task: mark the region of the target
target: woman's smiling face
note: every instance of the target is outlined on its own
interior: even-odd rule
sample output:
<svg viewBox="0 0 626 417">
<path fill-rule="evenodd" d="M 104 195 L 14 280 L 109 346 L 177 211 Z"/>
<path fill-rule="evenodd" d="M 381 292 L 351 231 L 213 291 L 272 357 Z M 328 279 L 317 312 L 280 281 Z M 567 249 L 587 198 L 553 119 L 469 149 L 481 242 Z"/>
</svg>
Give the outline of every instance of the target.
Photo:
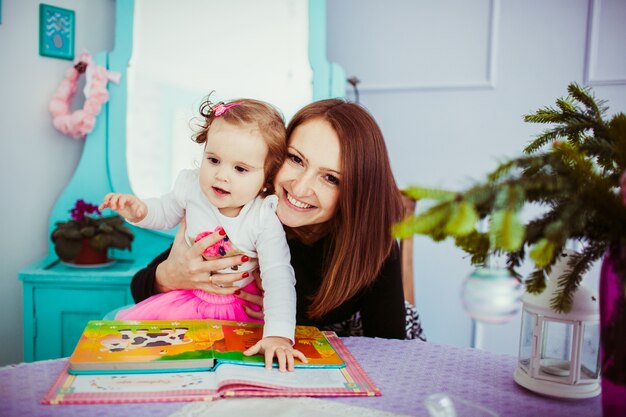
<svg viewBox="0 0 626 417">
<path fill-rule="evenodd" d="M 339 197 L 339 186 L 342 174 L 340 145 L 338 135 L 329 123 L 322 119 L 313 119 L 302 124 L 295 128 L 289 140 L 288 154 L 285 162 L 277 174 L 275 180 L 276 193 L 279 199 L 277 210 L 277 215 L 283 224 L 292 228 L 319 224 L 324 223 L 331 219 L 336 213 Z"/>
</svg>

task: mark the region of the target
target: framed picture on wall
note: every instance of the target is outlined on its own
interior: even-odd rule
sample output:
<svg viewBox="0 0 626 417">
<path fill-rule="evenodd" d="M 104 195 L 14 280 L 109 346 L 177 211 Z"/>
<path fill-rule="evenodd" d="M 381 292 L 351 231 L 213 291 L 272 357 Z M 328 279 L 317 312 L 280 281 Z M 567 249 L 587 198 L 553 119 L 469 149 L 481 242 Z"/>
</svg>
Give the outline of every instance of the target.
<svg viewBox="0 0 626 417">
<path fill-rule="evenodd" d="M 45 4 L 40 4 L 39 15 L 39 55 L 71 60 L 74 58 L 75 14 L 73 10 L 65 9 Z"/>
</svg>

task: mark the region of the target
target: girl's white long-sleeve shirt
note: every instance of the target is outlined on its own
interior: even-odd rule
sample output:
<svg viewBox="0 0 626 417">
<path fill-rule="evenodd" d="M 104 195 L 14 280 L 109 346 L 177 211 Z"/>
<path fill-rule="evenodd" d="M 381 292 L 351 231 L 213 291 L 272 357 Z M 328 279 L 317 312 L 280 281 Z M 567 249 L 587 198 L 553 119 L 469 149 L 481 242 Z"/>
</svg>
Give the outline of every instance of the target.
<svg viewBox="0 0 626 417">
<path fill-rule="evenodd" d="M 248 255 L 251 260 L 238 267 L 237 272 L 249 271 L 259 267 L 264 291 L 264 336 L 282 336 L 294 341 L 296 306 L 295 277 L 290 261 L 290 253 L 283 227 L 276 214 L 277 196 L 271 196 L 264 198 L 258 197 L 245 205 L 236 217 L 225 217 L 206 197 L 202 192 L 199 181 L 198 170 L 183 170 L 179 175 L 171 192 L 159 198 L 153 198 L 144 200 L 148 207 L 148 213 L 142 221 L 134 224 L 139 227 L 156 230 L 167 230 L 179 224 L 185 215 L 187 224 L 186 239 L 189 244 L 193 243 L 198 234 L 204 232 L 215 232 L 218 227 L 223 227 L 233 247 L 226 255 L 240 253 Z M 238 281 L 234 284 L 242 288 L 254 279 L 251 273 L 248 278 Z M 221 272 L 235 272 L 229 269 Z"/>
</svg>

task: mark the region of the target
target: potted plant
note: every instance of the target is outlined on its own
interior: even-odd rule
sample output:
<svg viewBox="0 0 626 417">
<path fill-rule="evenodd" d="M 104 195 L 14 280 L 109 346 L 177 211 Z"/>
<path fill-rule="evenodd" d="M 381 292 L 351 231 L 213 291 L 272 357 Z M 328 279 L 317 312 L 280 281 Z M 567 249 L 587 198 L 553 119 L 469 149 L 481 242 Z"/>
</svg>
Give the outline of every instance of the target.
<svg viewBox="0 0 626 417">
<path fill-rule="evenodd" d="M 595 99 L 589 90 L 571 83 L 568 87 L 569 96 L 556 100 L 556 107 L 545 107 L 523 117 L 525 121 L 552 125 L 525 148 L 522 156 L 501 163 L 484 180 L 460 192 L 412 186 L 405 193 L 415 200 L 428 199 L 434 201 L 433 205 L 396 225 L 394 231 L 399 238 L 422 233 L 437 241 L 452 237 L 456 245 L 471 255 L 472 264 L 484 266 L 489 256 L 506 256 L 508 270 L 520 278 L 516 270 L 528 256 L 536 266 L 524 283 L 529 293 L 541 293 L 546 285 L 546 278 L 570 239 L 579 242 L 583 249 L 570 258 L 566 271 L 558 277 L 558 289 L 551 301 L 553 310 L 566 312 L 571 308 L 572 298 L 584 275 L 596 260 L 603 259 L 600 287 L 603 390 L 606 415 L 614 415 L 607 411 L 605 380 L 621 388 L 619 411 L 626 409 L 626 115 L 620 112 L 609 119 L 605 118 L 607 107 Z M 544 208 L 540 215 L 525 223 L 519 217 L 520 210 L 529 203 Z M 477 223 L 488 224 L 488 230 L 477 230 Z M 609 299 L 607 288 L 613 296 Z"/>
<path fill-rule="evenodd" d="M 82 265 L 102 264 L 109 262 L 108 255 L 108 247 L 131 250 L 131 243 L 133 239 L 133 234 L 130 229 L 126 227 L 123 219 L 118 215 L 102 217 L 97 206 L 79 199 L 70 211 L 71 219 L 65 222 L 57 222 L 56 227 L 51 235 L 56 253 L 62 261 Z"/>
</svg>

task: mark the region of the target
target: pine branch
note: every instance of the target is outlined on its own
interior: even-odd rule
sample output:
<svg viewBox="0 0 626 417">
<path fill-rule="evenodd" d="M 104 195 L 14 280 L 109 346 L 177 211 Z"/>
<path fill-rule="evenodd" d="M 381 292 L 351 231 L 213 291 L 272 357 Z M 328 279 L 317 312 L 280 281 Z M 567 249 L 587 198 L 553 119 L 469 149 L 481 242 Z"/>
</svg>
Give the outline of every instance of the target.
<svg viewBox="0 0 626 417">
<path fill-rule="evenodd" d="M 519 157 L 518 159 L 514 159 L 500 163 L 498 167 L 491 173 L 487 177 L 488 181 L 493 183 L 497 182 L 501 180 L 505 177 L 512 175 L 513 170 L 519 169 L 520 163 Z"/>
<path fill-rule="evenodd" d="M 432 199 L 438 201 L 450 201 L 454 199 L 457 195 L 457 193 L 451 192 L 446 190 L 431 188 L 414 187 L 410 187 L 404 190 L 403 189 L 403 194 L 416 201 L 424 199 Z"/>
<path fill-rule="evenodd" d="M 572 306 L 573 296 L 581 281 L 585 273 L 591 268 L 592 264 L 600 258 L 606 251 L 608 245 L 603 242 L 594 242 L 586 247 L 582 253 L 574 253 L 568 263 L 568 268 L 564 274 L 557 278 L 558 283 L 558 287 L 551 301 L 551 307 L 558 312 L 569 312 Z"/>
<path fill-rule="evenodd" d="M 445 233 L 454 237 L 467 235 L 476 230 L 476 224 L 478 220 L 478 215 L 472 204 L 466 201 L 461 201 L 460 203 L 452 205 L 451 214 L 445 226 Z"/>
<path fill-rule="evenodd" d="M 507 209 L 503 209 L 494 212 L 491 217 L 490 228 L 490 234 L 494 241 L 495 248 L 507 251 L 515 251 L 520 249 L 523 244 L 524 230 L 524 226 L 521 222 L 516 211 Z"/>
<path fill-rule="evenodd" d="M 558 125 L 545 131 L 525 148 L 524 152 L 528 154 L 537 152 L 547 144 L 560 138 L 566 138 L 572 143 L 581 144 L 586 137 L 590 137 L 584 133 L 590 130 L 594 131 L 594 136 L 604 136 L 600 133 L 606 130 L 602 117 L 607 108 L 601 107 L 589 91 L 573 83 L 568 87 L 569 97 L 556 99 L 557 110 L 548 106 L 541 108 L 534 113 L 525 115 L 523 119 L 527 122 Z M 581 103 L 587 110 L 581 109 L 576 103 Z"/>
<path fill-rule="evenodd" d="M 609 166 L 613 165 L 613 171 L 619 176 L 626 168 L 626 115 L 623 113 L 619 113 L 612 118 L 608 125 L 607 132 L 607 141 L 611 144 L 609 149 L 604 148 L 602 154 L 603 165 Z"/>
<path fill-rule="evenodd" d="M 471 265 L 480 265 L 484 266 L 490 249 L 490 243 L 488 235 L 485 233 L 480 233 L 475 231 L 465 236 L 460 236 L 455 238 L 455 245 L 471 255 Z"/>
<path fill-rule="evenodd" d="M 537 269 L 531 272 L 529 276 L 524 282 L 526 289 L 526 291 L 532 294 L 540 294 L 544 290 L 546 286 L 544 270 L 542 269 Z"/>
<path fill-rule="evenodd" d="M 473 265 L 484 265 L 489 254 L 506 254 L 507 268 L 517 276 L 516 268 L 522 265 L 527 255 L 535 262 L 536 268 L 526 281 L 527 291 L 538 293 L 545 288 L 545 274 L 550 272 L 568 240 L 577 240 L 586 244 L 583 253 L 570 259 L 571 267 L 558 281 L 558 290 L 551 302 L 556 311 L 567 311 L 571 306 L 574 291 L 578 288 L 582 276 L 609 246 L 615 251 L 626 251 L 626 207 L 619 192 L 620 177 L 626 169 L 626 115 L 619 113 L 608 122 L 603 118 L 607 108 L 591 94 L 590 90 L 572 83 L 568 88 L 568 96 L 556 100 L 555 107 L 544 107 L 523 117 L 526 122 L 547 124 L 551 125 L 526 146 L 521 156 L 501 162 L 484 180 L 461 192 L 419 188 L 412 191 L 412 199 L 434 199 L 436 205 L 396 226 L 393 231 L 403 237 L 413 233 L 425 234 L 437 242 L 450 236 L 455 239 L 455 244 L 469 254 Z M 517 214 L 528 203 L 540 206 L 545 211 L 524 224 Z M 477 220 L 489 218 L 489 229 L 485 234 L 476 230 Z M 619 268 L 626 289 L 626 254 Z"/>
<path fill-rule="evenodd" d="M 532 154 L 537 152 L 548 144 L 558 139 L 561 136 L 557 133 L 554 133 L 553 130 L 544 130 L 544 132 L 540 135 L 533 141 L 524 148 L 523 151 L 526 154 Z M 528 121 L 525 117 L 525 121 Z"/>
<path fill-rule="evenodd" d="M 451 202 L 444 202 L 432 207 L 422 214 L 409 216 L 393 226 L 392 232 L 396 237 L 403 238 L 409 237 L 415 234 L 430 234 L 437 228 L 446 224 L 449 219 L 451 212 Z"/>
<path fill-rule="evenodd" d="M 589 131 L 597 127 L 595 121 L 589 121 L 587 116 L 578 115 L 581 117 L 571 118 L 574 120 L 567 120 L 563 122 L 565 126 L 561 126 L 546 130 L 536 139 L 524 148 L 524 153 L 528 154 L 532 154 L 537 152 L 549 143 L 557 141 L 562 138 L 566 138 L 569 143 L 579 144 L 583 141 L 581 138 L 585 136 L 585 132 Z"/>
<path fill-rule="evenodd" d="M 525 251 L 523 246 L 517 251 L 513 251 L 506 254 L 507 259 L 506 261 L 507 265 L 507 269 L 510 271 L 513 276 L 520 280 L 522 279 L 522 275 L 517 272 L 517 268 L 521 266 L 524 260 L 525 256 Z"/>
<path fill-rule="evenodd" d="M 604 106 L 604 101 L 597 101 L 591 93 L 591 89 L 582 87 L 576 83 L 571 83 L 568 87 L 568 92 L 571 97 L 577 101 L 581 103 L 588 109 L 588 113 L 597 120 L 601 122 L 603 115 L 607 109 Z"/>
</svg>

